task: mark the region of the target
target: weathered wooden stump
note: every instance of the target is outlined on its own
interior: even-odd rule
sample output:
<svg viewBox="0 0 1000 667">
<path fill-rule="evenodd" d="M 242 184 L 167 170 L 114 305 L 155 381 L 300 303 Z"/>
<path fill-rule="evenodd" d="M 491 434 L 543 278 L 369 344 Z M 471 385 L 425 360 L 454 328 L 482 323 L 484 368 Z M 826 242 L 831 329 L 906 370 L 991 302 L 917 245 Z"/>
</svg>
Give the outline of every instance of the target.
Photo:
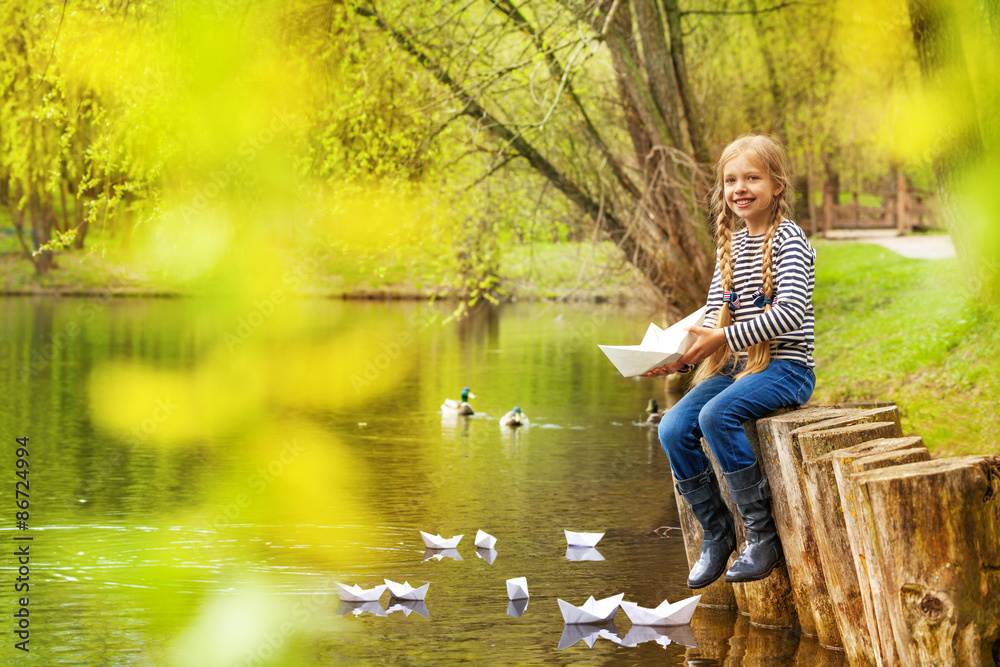
<svg viewBox="0 0 1000 667">
<path fill-rule="evenodd" d="M 851 665 L 881 665 L 880 654 L 868 627 L 858 575 L 854 564 L 832 458 L 845 449 L 873 440 L 898 437 L 900 428 L 898 422 L 877 422 L 832 429 L 797 433 L 803 457 L 807 496 L 812 514 L 823 572 L 843 646 Z"/>
<path fill-rule="evenodd" d="M 854 474 L 860 472 L 929 459 L 930 455 L 919 436 L 872 441 L 829 454 L 835 476 L 853 562 L 859 585 L 866 624 L 874 645 L 877 664 L 888 666 L 899 664 L 889 610 L 881 590 L 881 580 L 870 564 L 874 562 L 872 540 L 866 517 L 866 510 L 861 501 Z"/>
<path fill-rule="evenodd" d="M 862 422 L 881 421 L 894 411 L 894 407 L 869 410 L 854 410 L 817 407 L 795 411 L 758 420 L 757 427 L 759 432 L 757 456 L 769 480 L 772 494 L 772 510 L 785 553 L 788 573 L 794 602 L 803 634 L 817 638 L 826 647 L 838 647 L 842 644 L 821 567 L 811 513 L 808 506 L 802 469 L 802 454 L 792 432 L 813 425 L 819 429 L 841 426 Z"/>
<path fill-rule="evenodd" d="M 893 617 L 900 662 L 904 665 L 994 665 L 1000 636 L 1000 456 L 966 456 L 907 464 L 855 475 L 868 515 L 879 573 L 883 578 L 883 592 Z"/>
</svg>

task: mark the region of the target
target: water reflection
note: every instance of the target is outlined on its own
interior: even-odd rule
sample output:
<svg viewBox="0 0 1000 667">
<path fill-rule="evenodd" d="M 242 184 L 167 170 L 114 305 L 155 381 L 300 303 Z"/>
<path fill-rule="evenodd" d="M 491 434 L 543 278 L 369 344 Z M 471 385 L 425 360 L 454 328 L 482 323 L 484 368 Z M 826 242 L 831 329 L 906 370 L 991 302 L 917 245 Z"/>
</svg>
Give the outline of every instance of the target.
<svg viewBox="0 0 1000 667">
<path fill-rule="evenodd" d="M 606 560 L 595 547 L 582 547 L 568 546 L 566 550 L 565 559 L 572 561 L 601 561 Z"/>
<path fill-rule="evenodd" d="M 512 600 L 508 601 L 507 610 L 507 615 L 515 618 L 519 618 L 524 614 L 527 609 L 529 602 L 529 598 L 521 598 L 523 599 Z"/>
<path fill-rule="evenodd" d="M 589 648 L 593 648 L 598 638 L 603 638 L 620 645 L 622 641 L 613 620 L 600 624 L 570 624 L 565 626 L 557 646 L 558 650 L 564 650 L 581 641 L 586 644 Z"/>
<path fill-rule="evenodd" d="M 649 314 L 608 305 L 517 304 L 486 310 L 463 322 L 439 326 L 450 305 L 292 302 L 231 350 L 224 342 L 247 304 L 201 304 L 188 300 L 46 300 L 0 299 L 0 420 L 11 433 L 30 435 L 40 483 L 32 502 L 33 536 L 42 548 L 32 564 L 34 614 L 46 621 L 47 641 L 37 647 L 38 664 L 56 664 L 69 656 L 80 664 L 232 665 L 431 664 L 563 665 L 574 650 L 601 664 L 836 664 L 837 655 L 792 635 L 754 629 L 734 614 L 699 607 L 689 627 L 697 642 L 638 629 L 609 626 L 560 648 L 565 628 L 555 599 L 624 592 L 629 600 L 687 598 L 687 564 L 681 537 L 659 527 L 679 525 L 666 461 L 652 428 L 640 420 L 649 398 L 671 405 L 662 380 L 620 378 L 595 344 L 631 339 L 648 325 Z M 429 587 L 426 601 L 339 605 L 333 581 L 380 582 L 386 578 Z M 427 525 L 450 536 L 484 528 L 500 540 L 505 558 L 477 549 L 475 559 L 427 553 L 418 534 Z M 565 525 L 608 527 L 598 558 L 571 561 L 562 530 Z M 439 412 L 441 398 L 466 385 L 476 387 L 476 416 L 447 420 Z M 514 404 L 530 409 L 532 428 L 502 432 L 496 422 Z M 506 603 L 505 580 L 523 575 L 531 580 L 532 604 Z M 0 599 L 12 607 L 9 586 Z"/>
<path fill-rule="evenodd" d="M 497 556 L 497 551 L 494 549 L 489 549 L 478 547 L 476 550 L 476 554 L 478 558 L 485 560 L 489 564 L 493 564 Z"/>
</svg>

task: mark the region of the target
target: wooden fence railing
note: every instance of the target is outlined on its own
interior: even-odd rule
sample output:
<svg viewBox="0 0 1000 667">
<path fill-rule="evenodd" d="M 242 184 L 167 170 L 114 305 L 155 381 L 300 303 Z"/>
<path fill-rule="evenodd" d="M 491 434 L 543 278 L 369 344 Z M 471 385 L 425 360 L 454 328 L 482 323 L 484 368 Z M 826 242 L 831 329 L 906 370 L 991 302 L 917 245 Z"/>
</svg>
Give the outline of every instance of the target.
<svg viewBox="0 0 1000 667">
<path fill-rule="evenodd" d="M 909 189 L 904 178 L 898 177 L 896 192 L 890 197 L 885 197 L 885 203 L 880 206 L 861 206 L 857 192 L 852 193 L 851 202 L 847 204 L 836 204 L 833 190 L 828 183 L 824 185 L 822 206 L 811 211 L 811 218 L 806 225 L 813 235 L 821 233 L 825 235 L 837 230 L 860 230 L 865 229 L 894 230 L 901 236 L 918 228 L 939 228 L 935 197 Z"/>
<path fill-rule="evenodd" d="M 721 579 L 702 590 L 702 605 L 737 608 L 756 626 L 793 628 L 827 648 L 844 652 L 851 666 L 1000 665 L 1000 456 L 968 456 L 933 459 L 920 437 L 902 437 L 897 406 L 885 405 L 873 408 L 813 407 L 783 411 L 744 425 L 772 489 L 772 510 L 785 553 L 785 562 L 764 581 L 730 585 Z M 676 498 L 689 564 L 693 564 L 700 550 L 701 530 L 685 500 Z M 706 446 L 727 500 L 729 496 L 721 470 Z"/>
</svg>

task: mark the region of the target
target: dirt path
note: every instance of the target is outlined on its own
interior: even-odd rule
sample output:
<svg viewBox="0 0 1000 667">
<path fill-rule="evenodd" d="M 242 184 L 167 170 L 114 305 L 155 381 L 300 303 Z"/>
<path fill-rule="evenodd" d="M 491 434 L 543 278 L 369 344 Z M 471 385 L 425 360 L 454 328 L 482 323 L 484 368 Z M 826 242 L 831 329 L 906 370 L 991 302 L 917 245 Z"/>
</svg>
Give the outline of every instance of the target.
<svg viewBox="0 0 1000 667">
<path fill-rule="evenodd" d="M 931 260 L 955 257 L 955 251 L 950 237 L 946 234 L 899 236 L 892 231 L 874 230 L 844 230 L 832 232 L 827 238 L 829 240 L 871 243 L 883 246 L 902 256 L 910 258 Z"/>
</svg>

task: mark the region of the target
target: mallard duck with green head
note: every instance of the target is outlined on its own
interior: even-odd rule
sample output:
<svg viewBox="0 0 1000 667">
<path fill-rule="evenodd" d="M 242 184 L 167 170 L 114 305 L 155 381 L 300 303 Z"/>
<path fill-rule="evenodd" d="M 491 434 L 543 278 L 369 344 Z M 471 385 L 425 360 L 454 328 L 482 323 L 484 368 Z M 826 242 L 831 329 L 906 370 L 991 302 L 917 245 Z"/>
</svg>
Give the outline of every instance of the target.
<svg viewBox="0 0 1000 667">
<path fill-rule="evenodd" d="M 468 401 L 475 397 L 468 387 L 464 387 L 461 396 L 461 400 L 451 399 L 446 399 L 441 406 L 442 414 L 469 415 L 475 414 Z"/>
<path fill-rule="evenodd" d="M 659 411 L 658 404 L 655 398 L 651 398 L 648 403 L 646 408 L 646 412 L 648 415 L 646 422 L 652 424 L 657 424 L 661 421 L 663 414 Z"/>
<path fill-rule="evenodd" d="M 500 418 L 500 427 L 513 427 L 526 426 L 528 423 L 528 419 L 519 406 L 514 406 L 513 409 Z"/>
</svg>

